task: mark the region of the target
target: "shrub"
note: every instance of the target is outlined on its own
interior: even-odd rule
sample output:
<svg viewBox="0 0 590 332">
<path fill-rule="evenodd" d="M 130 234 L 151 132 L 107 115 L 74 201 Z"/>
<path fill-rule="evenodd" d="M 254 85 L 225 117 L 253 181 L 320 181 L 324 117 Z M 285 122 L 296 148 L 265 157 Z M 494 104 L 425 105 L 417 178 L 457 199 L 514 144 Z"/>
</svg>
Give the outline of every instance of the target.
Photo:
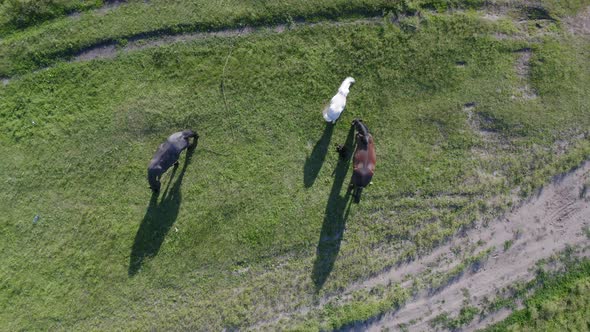
<svg viewBox="0 0 590 332">
<path fill-rule="evenodd" d="M 24 28 L 34 24 L 65 15 L 74 11 L 86 8 L 98 6 L 102 4 L 101 0 L 12 0 L 2 0 L 0 10 L 0 21 L 5 27 L 10 26 L 16 28 Z"/>
</svg>

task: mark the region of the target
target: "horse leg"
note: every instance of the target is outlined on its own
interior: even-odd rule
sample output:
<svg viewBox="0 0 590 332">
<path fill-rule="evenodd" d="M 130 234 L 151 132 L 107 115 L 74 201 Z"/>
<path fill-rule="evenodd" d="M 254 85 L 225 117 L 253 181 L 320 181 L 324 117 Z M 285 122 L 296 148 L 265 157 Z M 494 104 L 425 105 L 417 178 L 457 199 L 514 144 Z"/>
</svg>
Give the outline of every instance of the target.
<svg viewBox="0 0 590 332">
<path fill-rule="evenodd" d="M 153 193 L 159 193 L 161 184 L 160 181 L 160 176 L 156 176 L 155 179 L 154 187 L 152 189 Z"/>
<path fill-rule="evenodd" d="M 357 187 L 353 196 L 354 198 L 354 202 L 358 204 L 360 201 L 361 193 L 363 188 L 361 187 Z"/>
<path fill-rule="evenodd" d="M 190 150 L 195 149 L 198 143 L 199 135 L 195 133 L 195 135 L 191 137 L 193 137 L 192 145 L 188 139 L 187 140 L 188 146 L 186 147 Z"/>
</svg>

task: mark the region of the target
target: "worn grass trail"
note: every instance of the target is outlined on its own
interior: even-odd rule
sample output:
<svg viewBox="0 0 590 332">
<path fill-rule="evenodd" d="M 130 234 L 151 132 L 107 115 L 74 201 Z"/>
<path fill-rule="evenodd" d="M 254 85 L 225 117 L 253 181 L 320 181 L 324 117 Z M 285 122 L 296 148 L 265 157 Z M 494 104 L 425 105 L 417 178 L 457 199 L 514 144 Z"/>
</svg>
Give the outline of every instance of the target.
<svg viewBox="0 0 590 332">
<path fill-rule="evenodd" d="M 394 286 L 376 290 L 362 290 L 341 302 L 337 296 L 348 285 L 431 250 L 460 229 L 506 208 L 511 190 L 519 185 L 525 195 L 553 174 L 577 164 L 589 155 L 587 142 L 589 83 L 588 44 L 580 37 L 561 34 L 557 23 L 546 23 L 556 32 L 534 41 L 496 38 L 496 33 L 519 35 L 511 20 L 489 21 L 472 12 L 408 17 L 393 25 L 388 18 L 382 24 L 318 25 L 278 34 L 263 33 L 233 38 L 199 40 L 123 54 L 111 60 L 59 64 L 44 71 L 22 75 L 0 89 L 0 169 L 5 190 L 0 192 L 2 251 L 0 320 L 7 329 L 200 329 L 245 328 L 277 318 L 269 328 L 293 326 L 294 321 L 309 329 L 334 328 L 390 310 L 403 300 L 405 293 Z M 350 120 L 361 116 L 375 136 L 380 161 L 373 185 L 364 191 L 362 204 L 347 206 L 344 199 L 349 170 L 331 147 L 348 140 Z M 152 201 L 145 177 L 146 164 L 160 142 L 170 133 L 191 126 L 201 134 L 198 148 L 176 173 L 169 172 L 162 183 L 171 195 Z M 347 110 L 334 128 L 326 128 L 320 113 L 343 77 L 358 79 L 349 96 Z M 516 69 L 523 48 L 531 48 L 529 75 L 522 76 Z M 524 79 L 536 91 L 537 99 L 519 98 Z"/>
<path fill-rule="evenodd" d="M 565 250 L 577 251 L 577 256 L 590 257 L 590 242 L 584 230 L 590 228 L 590 208 L 588 204 L 590 197 L 580 192 L 586 182 L 590 181 L 590 163 L 584 163 L 574 171 L 557 176 L 536 195 L 510 212 L 484 226 L 480 224 L 450 241 L 427 256 L 396 269 L 376 280 L 368 280 L 367 284 L 403 283 L 408 287 L 417 280 L 408 277 L 424 274 L 434 270 L 446 277 L 436 286 L 436 281 L 410 299 L 400 309 L 363 326 L 362 330 L 375 331 L 402 326 L 418 331 L 428 331 L 437 326 L 453 330 L 453 318 L 460 319 L 461 312 L 468 308 L 478 316 L 464 322 L 470 332 L 498 320 L 496 312 L 486 307 L 500 292 L 520 283 L 531 282 L 539 273 L 539 261 L 548 260 Z M 454 248 L 473 246 L 473 256 L 480 259 L 461 263 Z M 468 265 L 458 270 L 460 264 Z"/>
<path fill-rule="evenodd" d="M 71 58 L 83 51 L 101 46 L 124 47 L 130 42 L 140 39 L 193 32 L 221 31 L 229 28 L 256 27 L 280 24 L 290 25 L 297 21 L 311 22 L 376 16 L 390 13 L 396 15 L 413 15 L 428 11 L 469 10 L 486 8 L 504 11 L 517 11 L 524 19 L 555 19 L 566 14 L 571 14 L 588 5 L 588 0 L 571 0 L 567 1 L 543 0 L 537 2 L 501 0 L 491 2 L 478 0 L 452 1 L 424 0 L 398 0 L 394 1 L 376 0 L 318 0 L 250 1 L 224 0 L 210 1 L 170 1 L 158 0 L 148 1 L 131 0 L 116 6 L 112 6 L 113 1 L 90 1 L 74 2 L 70 0 L 57 0 L 50 3 L 32 3 L 16 1 L 6 1 L 0 8 L 0 56 L 0 77 L 7 77 L 46 67 Z M 83 12 L 66 17 L 60 15 L 77 10 Z M 88 10 L 106 4 L 103 8 Z"/>
<path fill-rule="evenodd" d="M 177 34 L 190 31 L 207 31 L 244 26 L 261 26 L 278 23 L 287 23 L 302 19 L 333 19 L 346 16 L 374 16 L 390 10 L 396 10 L 402 3 L 379 0 L 363 1 L 334 1 L 330 0 L 298 1 L 289 0 L 278 3 L 273 1 L 238 1 L 234 0 L 212 1 L 165 1 L 157 0 L 146 3 L 142 1 L 134 1 L 109 11 L 89 11 L 81 15 L 62 18 L 22 30 L 18 29 L 9 30 L 4 39 L 0 41 L 0 76 L 8 76 L 53 64 L 59 60 L 70 57 L 86 48 L 102 44 L 117 44 L 124 45 L 128 40 L 143 36 L 157 36 L 163 34 Z"/>
</svg>

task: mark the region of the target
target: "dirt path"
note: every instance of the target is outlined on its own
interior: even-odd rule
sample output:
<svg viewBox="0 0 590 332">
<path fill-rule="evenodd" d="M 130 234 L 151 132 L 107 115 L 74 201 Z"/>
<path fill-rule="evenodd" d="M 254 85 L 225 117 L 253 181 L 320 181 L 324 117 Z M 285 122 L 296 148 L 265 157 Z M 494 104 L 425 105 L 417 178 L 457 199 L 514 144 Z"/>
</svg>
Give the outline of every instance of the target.
<svg viewBox="0 0 590 332">
<path fill-rule="evenodd" d="M 590 5 L 586 10 L 582 11 L 578 15 L 571 17 L 569 17 L 564 20 L 566 28 L 570 33 L 580 35 L 590 36 Z"/>
<path fill-rule="evenodd" d="M 203 32 L 189 33 L 177 35 L 172 35 L 157 37 L 138 37 L 130 39 L 124 47 L 117 47 L 117 43 L 102 45 L 91 47 L 77 54 L 72 60 L 73 62 L 88 61 L 96 59 L 108 59 L 113 58 L 119 54 L 149 48 L 167 45 L 179 42 L 186 42 L 200 39 L 216 37 L 228 37 L 237 36 L 241 34 L 252 34 L 255 30 L 251 28 L 244 29 L 232 29 L 210 32 Z"/>
<path fill-rule="evenodd" d="M 398 311 L 386 314 L 378 320 L 350 328 L 355 331 L 380 331 L 385 328 L 397 329 L 403 324 L 411 331 L 430 331 L 434 329 L 429 322 L 439 314 L 448 313 L 450 317 L 455 317 L 466 303 L 472 306 L 479 306 L 484 296 L 493 299 L 499 290 L 516 282 L 533 280 L 535 274 L 534 267 L 537 262 L 565 249 L 567 245 L 582 247 L 581 255 L 590 256 L 590 240 L 583 229 L 590 226 L 590 189 L 584 186 L 590 182 L 590 162 L 586 162 L 576 170 L 565 175 L 557 177 L 538 194 L 503 217 L 492 222 L 486 227 L 480 226 L 466 232 L 463 237 L 458 237 L 429 255 L 364 282 L 355 288 L 365 288 L 392 282 L 401 282 L 409 275 L 415 275 L 435 265 L 435 269 L 450 270 L 446 258 L 452 254 L 450 249 L 466 242 L 485 243 L 476 253 L 492 247 L 492 252 L 489 258 L 481 265 L 464 273 L 453 281 L 433 294 L 432 290 L 421 291 Z M 507 316 L 511 312 L 502 310 L 480 320 L 476 320 L 463 330 L 470 331 L 482 328 Z"/>
<path fill-rule="evenodd" d="M 245 27 L 237 29 L 224 29 L 217 31 L 197 32 L 174 35 L 161 35 L 153 36 L 148 33 L 129 38 L 123 47 L 116 42 L 108 43 L 101 43 L 87 48 L 77 53 L 69 60 L 64 60 L 67 62 L 83 62 L 98 59 L 114 59 L 117 55 L 145 49 L 152 48 L 179 43 L 183 43 L 198 40 L 212 38 L 223 38 L 244 36 L 257 33 L 282 33 L 286 31 L 306 27 L 311 27 L 322 24 L 336 25 L 375 24 L 381 22 L 382 17 L 375 17 L 363 18 L 344 22 L 328 21 L 316 22 L 312 23 L 303 21 L 294 23 L 289 25 L 285 24 L 281 24 L 272 26 L 254 27 Z M 1 82 L 5 86 L 11 82 L 12 77 L 0 77 Z M 48 68 L 42 68 L 36 71 L 44 70 Z"/>
<path fill-rule="evenodd" d="M 282 33 L 289 30 L 305 27 L 311 27 L 322 24 L 339 25 L 372 24 L 381 22 L 382 17 L 375 17 L 371 18 L 364 18 L 346 22 L 325 21 L 317 23 L 312 23 L 301 21 L 289 25 L 285 24 L 280 24 L 272 26 L 254 27 L 245 27 L 237 29 L 225 29 L 217 31 L 199 32 L 187 33 L 175 35 L 166 35 L 154 37 L 146 36 L 141 36 L 130 38 L 125 46 L 118 48 L 116 43 L 95 46 L 87 49 L 77 54 L 72 61 L 87 61 L 95 59 L 106 59 L 113 58 L 118 54 L 126 53 L 143 49 L 157 47 L 182 42 L 187 42 L 209 38 L 222 38 L 243 36 L 252 34 L 265 32 L 276 33 Z"/>
<path fill-rule="evenodd" d="M 273 26 L 251 27 L 247 27 L 236 29 L 224 29 L 217 31 L 198 32 L 179 34 L 162 34 L 142 33 L 136 36 L 128 38 L 127 43 L 123 46 L 116 42 L 108 43 L 102 43 L 86 48 L 74 55 L 68 62 L 73 62 L 88 61 L 96 59 L 111 59 L 121 54 L 143 49 L 162 46 L 180 42 L 187 42 L 200 39 L 220 37 L 232 37 L 257 33 L 264 31 L 277 33 L 281 33 L 290 29 L 321 24 L 343 25 L 380 23 L 384 17 L 379 16 L 358 19 L 347 22 L 337 22 L 328 20 L 316 23 L 312 23 L 303 21 L 295 22 L 289 25 L 285 24 L 281 24 Z M 590 7 L 585 11 L 581 12 L 578 16 L 565 18 L 569 30 L 574 33 L 588 34 L 588 18 L 590 14 Z M 116 8 L 125 3 L 125 1 L 119 0 L 114 0 L 109 2 L 104 6 L 95 10 L 101 13 L 109 11 Z M 503 14 L 497 15 L 496 11 L 503 8 L 487 8 L 482 18 L 494 21 L 503 16 Z M 3 85 L 7 85 L 11 80 L 11 78 L 1 78 Z M 74 13 L 72 16 L 80 15 L 80 13 Z M 504 7 L 504 11 L 508 10 Z"/>
</svg>

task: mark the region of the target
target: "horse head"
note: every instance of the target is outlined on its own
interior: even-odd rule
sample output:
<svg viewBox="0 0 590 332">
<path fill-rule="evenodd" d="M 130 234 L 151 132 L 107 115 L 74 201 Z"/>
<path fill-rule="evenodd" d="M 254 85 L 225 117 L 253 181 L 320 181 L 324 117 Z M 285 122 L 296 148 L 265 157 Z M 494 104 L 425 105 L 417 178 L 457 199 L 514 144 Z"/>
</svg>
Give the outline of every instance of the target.
<svg viewBox="0 0 590 332">
<path fill-rule="evenodd" d="M 182 131 L 182 134 L 183 138 L 192 138 L 190 137 L 197 139 L 199 137 L 198 133 L 190 129 L 189 129 Z"/>
<path fill-rule="evenodd" d="M 188 148 L 192 148 L 196 147 L 199 136 L 198 133 L 190 129 L 188 129 L 181 132 L 182 136 L 183 139 L 187 142 L 187 146 Z M 190 146 L 189 139 L 192 138 L 194 138 L 192 146 L 191 144 Z"/>
<path fill-rule="evenodd" d="M 351 77 L 347 77 L 342 83 L 338 90 L 339 93 L 346 97 L 348 95 L 350 86 L 354 83 L 355 83 L 355 79 Z"/>
<path fill-rule="evenodd" d="M 364 144 L 368 144 L 368 139 L 370 134 L 368 129 L 366 125 L 362 122 L 362 120 L 357 118 L 352 121 L 352 126 L 356 129 L 357 133 L 357 138 L 359 138 Z"/>
</svg>

